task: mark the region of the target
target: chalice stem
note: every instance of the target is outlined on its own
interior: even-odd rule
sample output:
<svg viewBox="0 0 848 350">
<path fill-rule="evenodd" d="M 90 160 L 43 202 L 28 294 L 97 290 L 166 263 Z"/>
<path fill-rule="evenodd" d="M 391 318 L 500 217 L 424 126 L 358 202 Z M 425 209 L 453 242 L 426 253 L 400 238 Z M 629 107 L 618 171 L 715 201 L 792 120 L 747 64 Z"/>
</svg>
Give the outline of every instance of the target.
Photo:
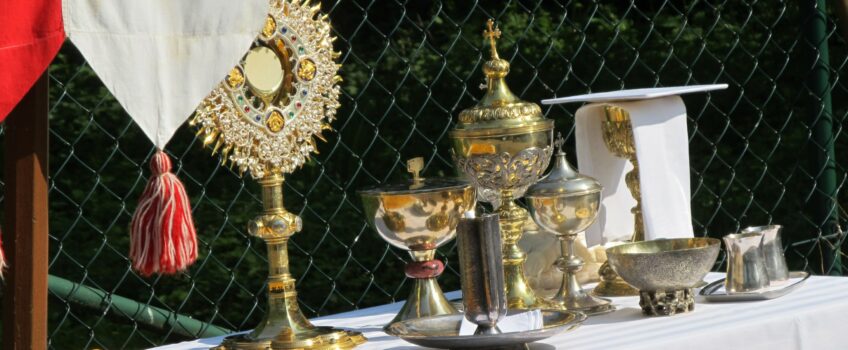
<svg viewBox="0 0 848 350">
<path fill-rule="evenodd" d="M 557 300 L 562 300 L 566 301 L 584 293 L 577 279 L 576 273 L 581 270 L 583 263 L 582 259 L 574 255 L 574 249 L 573 245 L 576 235 L 560 235 L 559 238 L 561 246 L 561 258 L 564 261 L 558 262 L 557 266 L 563 273 L 563 277 L 560 289 L 555 298 Z"/>
<path fill-rule="evenodd" d="M 524 223 L 528 216 L 525 210 L 516 204 L 511 191 L 503 191 L 501 205 L 497 210 L 499 218 L 503 243 L 503 261 L 508 308 L 516 308 L 525 309 L 539 306 L 542 302 L 535 294 L 527 282 L 524 270 L 525 254 L 517 244 L 523 234 Z"/>
<path fill-rule="evenodd" d="M 633 169 L 626 174 L 625 180 L 633 198 L 636 200 L 636 205 L 630 210 L 634 215 L 634 232 L 631 238 L 631 242 L 640 242 L 645 240 L 644 224 L 642 212 L 641 195 L 639 172 L 639 166 L 634 149 L 634 154 L 630 155 L 629 159 L 633 167 Z"/>
<path fill-rule="evenodd" d="M 435 259 L 435 250 L 429 250 L 425 252 L 409 252 L 415 261 L 406 264 L 405 271 L 406 276 L 414 281 L 413 287 L 404 305 L 394 319 L 385 326 L 389 327 L 394 322 L 425 317 L 458 313 L 445 297 L 436 279 L 445 270 L 442 262 Z"/>
</svg>

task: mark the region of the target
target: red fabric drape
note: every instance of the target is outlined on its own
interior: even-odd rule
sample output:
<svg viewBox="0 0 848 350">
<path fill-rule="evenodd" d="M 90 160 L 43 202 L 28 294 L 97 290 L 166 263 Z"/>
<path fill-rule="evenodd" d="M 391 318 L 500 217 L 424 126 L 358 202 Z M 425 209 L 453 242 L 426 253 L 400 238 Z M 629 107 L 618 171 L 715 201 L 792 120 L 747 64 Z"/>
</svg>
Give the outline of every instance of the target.
<svg viewBox="0 0 848 350">
<path fill-rule="evenodd" d="M 0 123 L 17 104 L 47 67 L 57 53 L 63 42 L 65 36 L 63 26 L 61 0 L 5 0 L 0 2 Z"/>
</svg>

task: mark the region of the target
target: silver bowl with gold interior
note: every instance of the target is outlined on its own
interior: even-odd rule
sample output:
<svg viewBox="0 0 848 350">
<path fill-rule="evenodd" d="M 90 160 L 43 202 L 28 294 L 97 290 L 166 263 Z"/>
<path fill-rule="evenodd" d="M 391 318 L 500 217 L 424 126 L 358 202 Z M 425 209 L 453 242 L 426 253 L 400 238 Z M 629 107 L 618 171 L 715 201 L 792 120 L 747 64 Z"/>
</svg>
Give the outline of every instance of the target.
<svg viewBox="0 0 848 350">
<path fill-rule="evenodd" d="M 694 296 L 692 288 L 699 284 L 713 266 L 719 253 L 720 240 L 712 238 L 680 238 L 676 239 L 662 239 L 624 244 L 606 249 L 608 261 L 613 270 L 627 283 L 639 290 L 641 306 L 644 314 L 656 316 L 667 316 L 694 310 Z"/>
</svg>

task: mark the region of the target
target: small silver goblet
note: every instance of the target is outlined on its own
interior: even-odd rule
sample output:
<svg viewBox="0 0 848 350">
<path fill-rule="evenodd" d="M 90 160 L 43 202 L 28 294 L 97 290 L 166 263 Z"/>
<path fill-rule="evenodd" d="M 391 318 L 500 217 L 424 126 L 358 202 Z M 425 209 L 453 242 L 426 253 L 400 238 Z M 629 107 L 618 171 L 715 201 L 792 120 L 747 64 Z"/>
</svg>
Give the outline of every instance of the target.
<svg viewBox="0 0 848 350">
<path fill-rule="evenodd" d="M 535 222 L 542 228 L 557 235 L 561 243 L 561 256 L 555 264 L 563 273 L 563 279 L 559 290 L 551 301 L 561 309 L 583 312 L 590 315 L 609 312 L 615 309 L 609 300 L 592 296 L 584 291 L 576 276 L 585 263 L 574 252 L 573 244 L 579 233 L 584 231 L 597 219 L 602 187 L 595 179 L 577 173 L 568 162 L 561 148 L 563 140 L 560 136 L 556 142 L 560 149 L 554 157 L 554 165 L 550 173 L 528 189 L 525 195 L 528 200 L 531 214 Z"/>
</svg>

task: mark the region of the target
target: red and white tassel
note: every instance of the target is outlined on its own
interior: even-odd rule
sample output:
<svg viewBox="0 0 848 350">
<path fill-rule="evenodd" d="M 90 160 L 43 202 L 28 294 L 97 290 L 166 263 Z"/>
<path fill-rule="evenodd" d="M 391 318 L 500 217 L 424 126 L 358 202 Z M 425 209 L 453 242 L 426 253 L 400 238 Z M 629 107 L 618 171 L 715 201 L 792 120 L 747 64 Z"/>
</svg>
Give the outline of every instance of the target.
<svg viewBox="0 0 848 350">
<path fill-rule="evenodd" d="M 149 276 L 155 273 L 164 274 L 174 274 L 184 270 L 196 261 L 197 253 L 197 245 L 196 232 L 191 214 L 191 206 L 183 184 L 171 171 L 172 166 L 170 158 L 163 151 L 157 151 L 150 163 L 152 174 L 140 198 L 132 219 L 131 230 L 130 256 L 133 268 L 143 276 Z"/>
</svg>

